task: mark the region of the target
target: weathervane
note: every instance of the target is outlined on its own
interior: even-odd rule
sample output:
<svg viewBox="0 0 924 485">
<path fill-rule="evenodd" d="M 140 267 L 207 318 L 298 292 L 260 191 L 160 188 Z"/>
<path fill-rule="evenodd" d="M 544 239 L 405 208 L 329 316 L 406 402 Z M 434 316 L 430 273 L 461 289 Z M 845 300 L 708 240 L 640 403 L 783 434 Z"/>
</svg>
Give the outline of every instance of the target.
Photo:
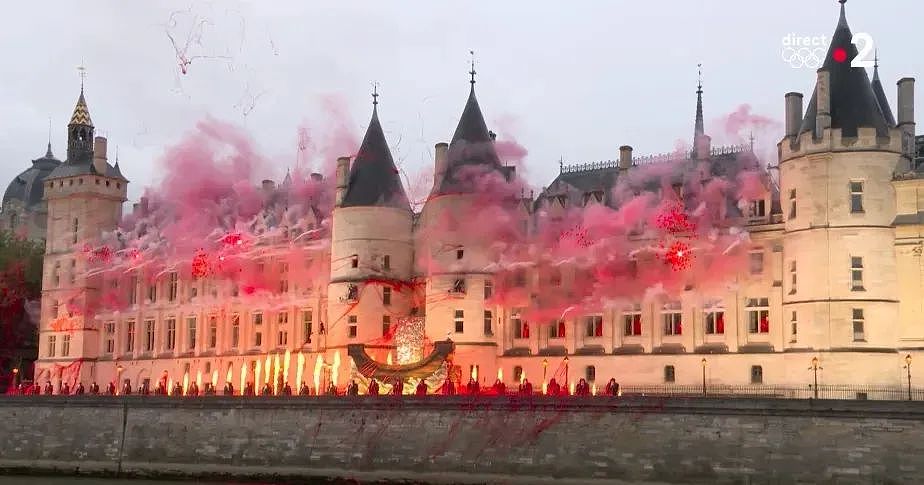
<svg viewBox="0 0 924 485">
<path fill-rule="evenodd" d="M 81 79 L 81 91 L 83 91 L 85 78 L 86 78 L 86 69 L 83 63 L 83 61 L 80 66 L 77 67 L 78 72 L 79 70 L 79 75 Z"/>
<path fill-rule="evenodd" d="M 373 91 L 372 95 L 373 99 L 373 104 L 374 106 L 378 104 L 377 97 L 379 96 L 377 92 L 377 90 L 378 82 L 373 82 Z"/>
<path fill-rule="evenodd" d="M 702 63 L 700 63 L 696 66 L 698 66 L 698 88 L 701 92 L 702 86 Z"/>
<path fill-rule="evenodd" d="M 470 50 L 471 60 L 471 71 L 468 73 L 471 75 L 471 79 L 470 83 L 473 85 L 475 84 L 475 77 L 476 73 L 475 66 L 475 55 L 473 50 Z"/>
</svg>

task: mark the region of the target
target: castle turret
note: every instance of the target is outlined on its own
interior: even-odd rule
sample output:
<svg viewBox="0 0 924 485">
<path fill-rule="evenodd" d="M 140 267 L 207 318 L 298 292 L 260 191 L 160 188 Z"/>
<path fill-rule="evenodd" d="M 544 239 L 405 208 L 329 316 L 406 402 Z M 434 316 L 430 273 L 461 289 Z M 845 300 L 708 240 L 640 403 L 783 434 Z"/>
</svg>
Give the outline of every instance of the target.
<svg viewBox="0 0 924 485">
<path fill-rule="evenodd" d="M 372 116 L 365 135 L 347 176 L 348 159 L 338 159 L 337 188 L 339 201 L 332 218 L 331 275 L 328 291 L 328 327 L 322 346 L 343 353 L 346 345 L 386 340 L 400 319 L 409 316 L 413 298 L 412 271 L 413 263 L 412 226 L 413 215 L 378 117 L 376 92 Z M 345 366 L 338 375 L 347 376 L 349 369 Z M 344 353 L 342 362 L 347 363 Z"/>
<path fill-rule="evenodd" d="M 876 353 L 876 349 L 899 347 L 898 317 L 895 253 L 889 249 L 894 243 L 895 195 L 890 182 L 901 161 L 901 138 L 885 114 L 888 108 L 884 98 L 878 101 L 874 85 L 862 67 L 852 67 L 851 62 L 858 54 L 841 0 L 840 16 L 823 65 L 818 71 L 814 93 L 797 128 L 795 123 L 801 111 L 801 95 L 791 93 L 786 95 L 786 137 L 779 143 L 780 163 L 780 191 L 784 204 L 783 267 L 789 274 L 783 285 L 783 337 L 775 346 L 826 352 L 821 358 L 827 372 L 846 374 L 851 362 L 864 358 L 864 373 L 854 373 L 852 381 L 858 384 L 874 382 L 883 383 L 884 376 L 897 376 L 893 355 Z"/>
</svg>

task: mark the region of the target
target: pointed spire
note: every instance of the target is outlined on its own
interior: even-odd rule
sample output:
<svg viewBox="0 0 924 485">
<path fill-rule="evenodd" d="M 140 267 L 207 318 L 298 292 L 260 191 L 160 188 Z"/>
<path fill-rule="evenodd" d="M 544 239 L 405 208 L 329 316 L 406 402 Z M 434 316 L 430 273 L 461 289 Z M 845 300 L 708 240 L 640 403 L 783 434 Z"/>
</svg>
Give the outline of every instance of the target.
<svg viewBox="0 0 924 485">
<path fill-rule="evenodd" d="M 696 94 L 697 94 L 697 102 L 695 120 L 695 128 L 694 133 L 696 138 L 697 137 L 704 135 L 703 103 L 702 102 L 702 65 L 701 62 L 698 66 L 698 82 Z"/>
<path fill-rule="evenodd" d="M 846 18 L 845 10 L 845 6 L 846 0 L 838 0 L 840 4 L 840 14 L 838 23 L 838 27 L 846 27 L 848 26 Z"/>
<path fill-rule="evenodd" d="M 373 91 L 372 96 L 373 100 L 374 112 L 376 109 L 376 107 L 378 103 L 377 99 L 379 95 L 378 96 L 377 89 L 378 84 L 377 82 L 373 82 Z"/>
<path fill-rule="evenodd" d="M 85 98 L 83 88 L 81 86 L 81 91 L 71 118 L 69 125 L 83 125 L 92 127 L 93 125 Z"/>
<path fill-rule="evenodd" d="M 878 50 L 877 48 L 874 59 L 874 73 L 871 85 L 874 94 L 880 111 L 887 124 L 891 127 L 895 127 L 896 123 L 879 77 L 878 68 L 879 67 L 878 60 Z"/>
<path fill-rule="evenodd" d="M 475 68 L 475 55 L 473 50 L 470 50 L 471 60 L 471 71 L 469 71 L 471 78 L 470 82 L 472 86 L 472 89 L 474 89 L 476 71 Z"/>
</svg>

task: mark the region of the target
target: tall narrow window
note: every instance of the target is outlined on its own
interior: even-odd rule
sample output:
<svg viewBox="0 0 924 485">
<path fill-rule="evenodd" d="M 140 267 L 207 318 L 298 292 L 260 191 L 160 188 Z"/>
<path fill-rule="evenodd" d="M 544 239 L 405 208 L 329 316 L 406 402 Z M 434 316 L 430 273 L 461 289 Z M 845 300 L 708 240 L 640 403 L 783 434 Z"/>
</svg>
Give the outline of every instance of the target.
<svg viewBox="0 0 924 485">
<path fill-rule="evenodd" d="M 751 384 L 763 384 L 763 375 L 762 366 L 751 366 Z"/>
<path fill-rule="evenodd" d="M 240 342 L 240 314 L 235 314 L 231 316 L 231 348 L 236 350 L 239 346 Z"/>
<path fill-rule="evenodd" d="M 749 334 L 769 333 L 769 303 L 768 298 L 749 298 L 746 302 L 746 309 L 748 320 L 748 324 Z"/>
<path fill-rule="evenodd" d="M 195 350 L 197 342 L 197 320 L 195 316 L 188 316 L 187 319 L 187 330 L 188 334 L 187 343 L 187 350 Z"/>
<path fill-rule="evenodd" d="M 74 218 L 73 221 L 73 226 L 72 243 L 76 244 L 78 240 L 79 222 L 78 218 Z"/>
<path fill-rule="evenodd" d="M 863 309 L 852 309 L 853 340 L 856 341 L 865 341 L 864 314 Z"/>
<path fill-rule="evenodd" d="M 863 257 L 851 257 L 851 291 L 865 291 L 863 280 Z"/>
<path fill-rule="evenodd" d="M 522 319 L 522 308 L 516 308 L 511 312 L 510 325 L 513 331 L 513 337 L 517 339 L 529 338 L 528 323 Z"/>
<path fill-rule="evenodd" d="M 65 334 L 62 336 L 62 340 L 61 357 L 68 357 L 69 355 L 71 335 L 69 334 Z"/>
<path fill-rule="evenodd" d="M 353 256 L 351 259 L 351 267 L 354 268 L 358 268 L 358 256 Z"/>
<path fill-rule="evenodd" d="M 167 351 L 174 351 L 176 347 L 176 319 L 171 317 L 166 322 L 167 325 L 166 340 L 165 346 Z"/>
<path fill-rule="evenodd" d="M 115 336 L 114 338 L 115 330 L 115 322 L 107 322 L 105 325 L 105 354 L 112 354 L 115 350 Z"/>
<path fill-rule="evenodd" d="M 387 286 L 383 288 L 382 299 L 383 297 L 383 305 L 387 306 L 391 304 L 392 289 L 391 288 Z"/>
<path fill-rule="evenodd" d="M 289 320 L 289 315 L 288 311 L 278 313 L 277 318 L 278 327 L 277 332 L 277 346 L 283 346 L 287 345 L 288 324 Z"/>
<path fill-rule="evenodd" d="M 252 313 L 252 325 L 254 329 L 253 344 L 254 347 L 258 347 L 262 346 L 262 334 L 263 312 L 257 311 Z"/>
<path fill-rule="evenodd" d="M 796 293 L 797 289 L 797 264 L 795 260 L 791 260 L 789 266 L 790 266 L 789 270 L 790 274 L 790 289 L 789 294 L 791 295 Z"/>
<path fill-rule="evenodd" d="M 586 381 L 591 382 L 595 382 L 596 375 L 596 371 L 595 366 L 587 366 L 585 369 L 585 375 Z"/>
<path fill-rule="evenodd" d="M 135 331 L 135 321 L 129 320 L 126 324 L 126 329 L 125 352 L 130 353 L 134 351 Z"/>
<path fill-rule="evenodd" d="M 464 310 L 454 310 L 454 328 L 456 333 L 462 333 L 464 329 Z"/>
<path fill-rule="evenodd" d="M 664 328 L 664 335 L 670 336 L 675 335 L 682 335 L 681 306 L 679 302 L 670 302 L 665 304 L 662 311 L 662 317 Z"/>
<path fill-rule="evenodd" d="M 566 330 L 564 320 L 555 319 L 549 322 L 549 339 L 557 339 L 564 338 Z"/>
<path fill-rule="evenodd" d="M 155 328 L 155 320 L 149 319 L 144 321 L 144 329 L 145 333 L 144 340 L 144 352 L 151 352 L 154 350 Z"/>
<path fill-rule="evenodd" d="M 132 275 L 129 279 L 129 304 L 133 305 L 137 304 L 138 288 L 138 278 L 136 275 Z"/>
<path fill-rule="evenodd" d="M 382 268 L 387 271 L 391 269 L 390 259 L 390 255 L 384 255 L 383 257 L 382 264 Z"/>
<path fill-rule="evenodd" d="M 797 217 L 796 193 L 796 189 L 791 189 L 789 193 L 789 204 L 790 202 L 789 211 L 789 219 L 793 219 Z"/>
<path fill-rule="evenodd" d="M 217 346 L 217 316 L 210 316 L 209 320 L 208 337 L 208 349 L 215 349 Z"/>
<path fill-rule="evenodd" d="M 490 299 L 493 295 L 493 281 L 489 280 L 485 280 L 484 285 L 484 299 L 486 300 Z"/>
<path fill-rule="evenodd" d="M 311 309 L 302 310 L 302 315 L 303 337 L 305 343 L 310 343 L 313 330 L 313 317 Z"/>
<path fill-rule="evenodd" d="M 642 334 L 641 315 L 641 305 L 634 305 L 633 307 L 626 309 L 623 313 L 624 335 L 627 336 L 639 336 Z"/>
<path fill-rule="evenodd" d="M 53 300 L 52 303 L 52 312 L 51 314 L 52 318 L 58 318 L 60 313 L 60 304 L 58 300 Z"/>
<path fill-rule="evenodd" d="M 704 312 L 705 334 L 710 335 L 720 335 L 724 334 L 724 309 L 721 302 L 717 301 L 712 301 L 704 305 Z"/>
<path fill-rule="evenodd" d="M 851 213 L 860 213 L 864 212 L 863 203 L 863 181 L 851 181 L 849 185 L 850 187 L 850 209 Z"/>
<path fill-rule="evenodd" d="M 603 337 L 603 319 L 602 315 L 593 315 L 585 317 L 586 337 Z"/>
<path fill-rule="evenodd" d="M 61 266 L 60 261 L 56 261 L 54 265 L 53 274 L 53 283 L 54 287 L 58 287 L 60 284 L 60 270 Z"/>
<path fill-rule="evenodd" d="M 148 287 L 148 293 L 147 298 L 149 303 L 156 303 L 157 295 L 157 281 L 152 281 Z"/>
<path fill-rule="evenodd" d="M 484 336 L 493 336 L 493 313 L 489 310 L 485 310 L 483 316 L 484 321 L 483 322 Z"/>
<path fill-rule="evenodd" d="M 751 201 L 749 209 L 749 218 L 761 218 L 765 217 L 765 201 L 766 200 L 762 199 Z"/>
<path fill-rule="evenodd" d="M 751 275 L 759 275 L 763 273 L 764 263 L 764 253 L 761 251 L 757 251 L 749 253 L 749 267 Z"/>
<path fill-rule="evenodd" d="M 798 328 L 797 319 L 797 312 L 792 310 L 791 315 L 791 342 L 793 343 L 797 341 Z"/>
<path fill-rule="evenodd" d="M 57 337 L 54 335 L 49 335 L 47 341 L 48 346 L 47 349 L 47 355 L 50 357 L 55 357 L 56 353 L 56 341 Z"/>
<path fill-rule="evenodd" d="M 456 250 L 456 259 L 459 260 L 463 259 L 464 255 L 464 249 L 460 249 L 462 248 Z"/>
<path fill-rule="evenodd" d="M 176 300 L 178 292 L 178 272 L 171 272 L 169 276 L 168 285 L 168 301 L 171 302 L 177 301 Z"/>
<path fill-rule="evenodd" d="M 385 336 L 389 335 L 391 331 L 391 322 L 390 315 L 383 315 L 382 320 L 382 335 Z"/>
<path fill-rule="evenodd" d="M 357 316 L 351 314 L 348 318 L 348 338 L 356 338 L 358 334 L 358 323 Z"/>
<path fill-rule="evenodd" d="M 674 383 L 676 378 L 675 373 L 675 369 L 673 365 L 668 365 L 664 367 L 664 383 Z"/>
<path fill-rule="evenodd" d="M 71 285 L 74 285 L 76 280 L 76 272 L 77 274 L 76 265 L 76 260 L 72 259 L 70 262 L 70 266 L 69 281 Z"/>
</svg>

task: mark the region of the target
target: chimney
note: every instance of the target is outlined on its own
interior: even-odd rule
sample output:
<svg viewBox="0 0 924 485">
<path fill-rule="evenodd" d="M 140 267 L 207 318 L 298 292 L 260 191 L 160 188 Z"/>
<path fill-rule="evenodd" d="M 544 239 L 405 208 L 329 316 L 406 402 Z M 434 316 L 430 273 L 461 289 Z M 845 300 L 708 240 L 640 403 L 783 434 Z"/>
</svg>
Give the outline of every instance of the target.
<svg viewBox="0 0 924 485">
<path fill-rule="evenodd" d="M 139 205 L 140 209 L 141 210 L 143 215 L 146 215 L 150 212 L 148 211 L 149 205 L 149 201 L 147 197 L 141 197 L 138 205 Z"/>
<path fill-rule="evenodd" d="M 319 173 L 310 173 L 310 178 L 312 181 L 319 182 L 323 181 L 323 175 Z"/>
<path fill-rule="evenodd" d="M 898 114 L 897 121 L 897 125 L 899 129 L 913 137 L 915 133 L 914 102 L 914 87 L 915 79 L 907 77 L 897 81 L 898 90 L 897 107 Z"/>
<path fill-rule="evenodd" d="M 797 136 L 803 115 L 803 93 L 791 92 L 785 95 L 785 136 L 790 137 Z"/>
<path fill-rule="evenodd" d="M 96 136 L 94 142 L 93 167 L 98 174 L 105 175 L 107 174 L 107 138 L 100 136 Z"/>
<path fill-rule="evenodd" d="M 435 154 L 434 158 L 435 162 L 434 173 L 434 191 L 439 187 L 448 167 L 448 144 L 444 142 L 435 144 Z"/>
<path fill-rule="evenodd" d="M 271 191 L 275 189 L 275 184 L 274 180 L 266 179 L 262 181 L 262 189 L 265 191 Z"/>
<path fill-rule="evenodd" d="M 695 159 L 702 160 L 708 159 L 711 154 L 711 137 L 705 134 L 701 134 L 694 137 L 694 154 Z"/>
<path fill-rule="evenodd" d="M 633 147 L 626 145 L 624 145 L 619 148 L 619 168 L 622 170 L 628 170 L 632 165 L 632 157 Z"/>
<path fill-rule="evenodd" d="M 132 208 L 132 212 L 134 215 L 138 215 L 140 210 L 140 203 L 133 203 Z"/>
<path fill-rule="evenodd" d="M 816 117 L 816 126 L 815 137 L 820 138 L 823 134 L 823 130 L 831 128 L 830 101 L 830 73 L 820 69 L 817 72 L 816 95 L 817 106 Z"/>
<path fill-rule="evenodd" d="M 348 177 L 350 166 L 350 157 L 340 157 L 337 159 L 336 172 L 336 178 L 335 205 L 340 207 L 348 187 Z"/>
</svg>

